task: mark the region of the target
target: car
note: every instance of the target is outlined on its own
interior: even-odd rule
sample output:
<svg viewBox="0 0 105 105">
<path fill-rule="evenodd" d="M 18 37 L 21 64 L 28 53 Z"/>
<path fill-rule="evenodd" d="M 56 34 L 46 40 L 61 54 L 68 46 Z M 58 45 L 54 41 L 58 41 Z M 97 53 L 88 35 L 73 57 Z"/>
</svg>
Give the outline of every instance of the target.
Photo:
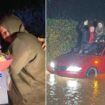
<svg viewBox="0 0 105 105">
<path fill-rule="evenodd" d="M 52 61 L 48 64 L 48 71 L 57 75 L 68 77 L 77 78 L 92 77 L 94 77 L 101 73 L 105 73 L 105 46 L 103 43 L 104 47 L 103 45 L 100 50 L 96 53 L 96 51 L 94 54 L 94 51 L 90 53 L 86 51 L 86 53 L 67 53 L 63 55 L 59 56 Z"/>
</svg>

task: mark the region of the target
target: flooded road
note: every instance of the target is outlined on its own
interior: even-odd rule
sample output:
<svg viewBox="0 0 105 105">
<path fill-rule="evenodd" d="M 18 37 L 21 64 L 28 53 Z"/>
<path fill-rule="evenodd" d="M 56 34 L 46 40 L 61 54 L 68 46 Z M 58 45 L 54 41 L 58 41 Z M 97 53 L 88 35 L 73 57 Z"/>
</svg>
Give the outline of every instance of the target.
<svg viewBox="0 0 105 105">
<path fill-rule="evenodd" d="M 58 76 L 53 74 L 47 73 L 47 105 L 105 105 L 105 75 L 100 75 L 96 78 L 92 79 L 79 79 L 69 78 Z"/>
</svg>

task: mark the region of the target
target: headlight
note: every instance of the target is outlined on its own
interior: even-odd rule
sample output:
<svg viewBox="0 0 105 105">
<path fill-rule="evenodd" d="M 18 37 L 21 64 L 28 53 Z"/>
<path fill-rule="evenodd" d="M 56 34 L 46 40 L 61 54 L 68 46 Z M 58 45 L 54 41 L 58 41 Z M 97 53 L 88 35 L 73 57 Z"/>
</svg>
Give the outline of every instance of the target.
<svg viewBox="0 0 105 105">
<path fill-rule="evenodd" d="M 70 66 L 65 70 L 73 72 L 78 72 L 82 70 L 82 68 L 77 66 Z"/>
<path fill-rule="evenodd" d="M 50 65 L 53 69 L 55 67 L 55 63 L 53 62 L 51 62 Z"/>
</svg>

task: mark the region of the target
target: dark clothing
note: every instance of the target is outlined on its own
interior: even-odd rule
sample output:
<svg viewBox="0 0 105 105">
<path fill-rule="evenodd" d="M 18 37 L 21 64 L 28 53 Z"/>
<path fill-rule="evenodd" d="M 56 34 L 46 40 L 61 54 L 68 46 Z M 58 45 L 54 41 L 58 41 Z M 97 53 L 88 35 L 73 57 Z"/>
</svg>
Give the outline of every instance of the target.
<svg viewBox="0 0 105 105">
<path fill-rule="evenodd" d="M 3 53 L 6 53 L 9 46 L 10 45 L 6 42 L 5 41 L 5 40 L 0 37 L 0 43 L 2 47 L 1 49 Z"/>
<path fill-rule="evenodd" d="M 82 22 L 79 27 L 80 33 L 82 37 L 81 38 L 81 45 L 83 43 L 87 43 L 89 40 L 89 35 L 88 26 L 87 25 L 85 26 Z"/>
<path fill-rule="evenodd" d="M 85 43 L 89 42 L 89 32 L 87 28 L 85 27 L 84 26 L 82 30 L 81 28 L 82 34 L 82 38 L 81 43 Z"/>
<path fill-rule="evenodd" d="M 99 42 L 103 40 L 105 40 L 105 35 L 103 34 L 104 35 L 95 36 L 94 40 L 95 42 Z"/>
<path fill-rule="evenodd" d="M 80 49 L 83 50 L 87 50 L 89 46 L 89 35 L 88 26 L 83 26 L 85 25 L 81 26 L 80 30 L 81 29 L 82 38 L 81 40 L 81 44 L 80 47 L 81 45 Z"/>
</svg>

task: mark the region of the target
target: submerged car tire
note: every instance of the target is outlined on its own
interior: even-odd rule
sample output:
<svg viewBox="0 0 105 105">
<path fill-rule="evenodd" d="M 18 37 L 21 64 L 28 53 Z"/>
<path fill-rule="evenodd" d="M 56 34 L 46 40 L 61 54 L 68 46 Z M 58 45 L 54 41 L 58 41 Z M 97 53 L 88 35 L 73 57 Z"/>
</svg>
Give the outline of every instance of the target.
<svg viewBox="0 0 105 105">
<path fill-rule="evenodd" d="M 97 76 L 98 74 L 98 72 L 96 68 L 92 67 L 88 69 L 86 73 L 86 77 L 89 78 L 93 78 Z"/>
</svg>

